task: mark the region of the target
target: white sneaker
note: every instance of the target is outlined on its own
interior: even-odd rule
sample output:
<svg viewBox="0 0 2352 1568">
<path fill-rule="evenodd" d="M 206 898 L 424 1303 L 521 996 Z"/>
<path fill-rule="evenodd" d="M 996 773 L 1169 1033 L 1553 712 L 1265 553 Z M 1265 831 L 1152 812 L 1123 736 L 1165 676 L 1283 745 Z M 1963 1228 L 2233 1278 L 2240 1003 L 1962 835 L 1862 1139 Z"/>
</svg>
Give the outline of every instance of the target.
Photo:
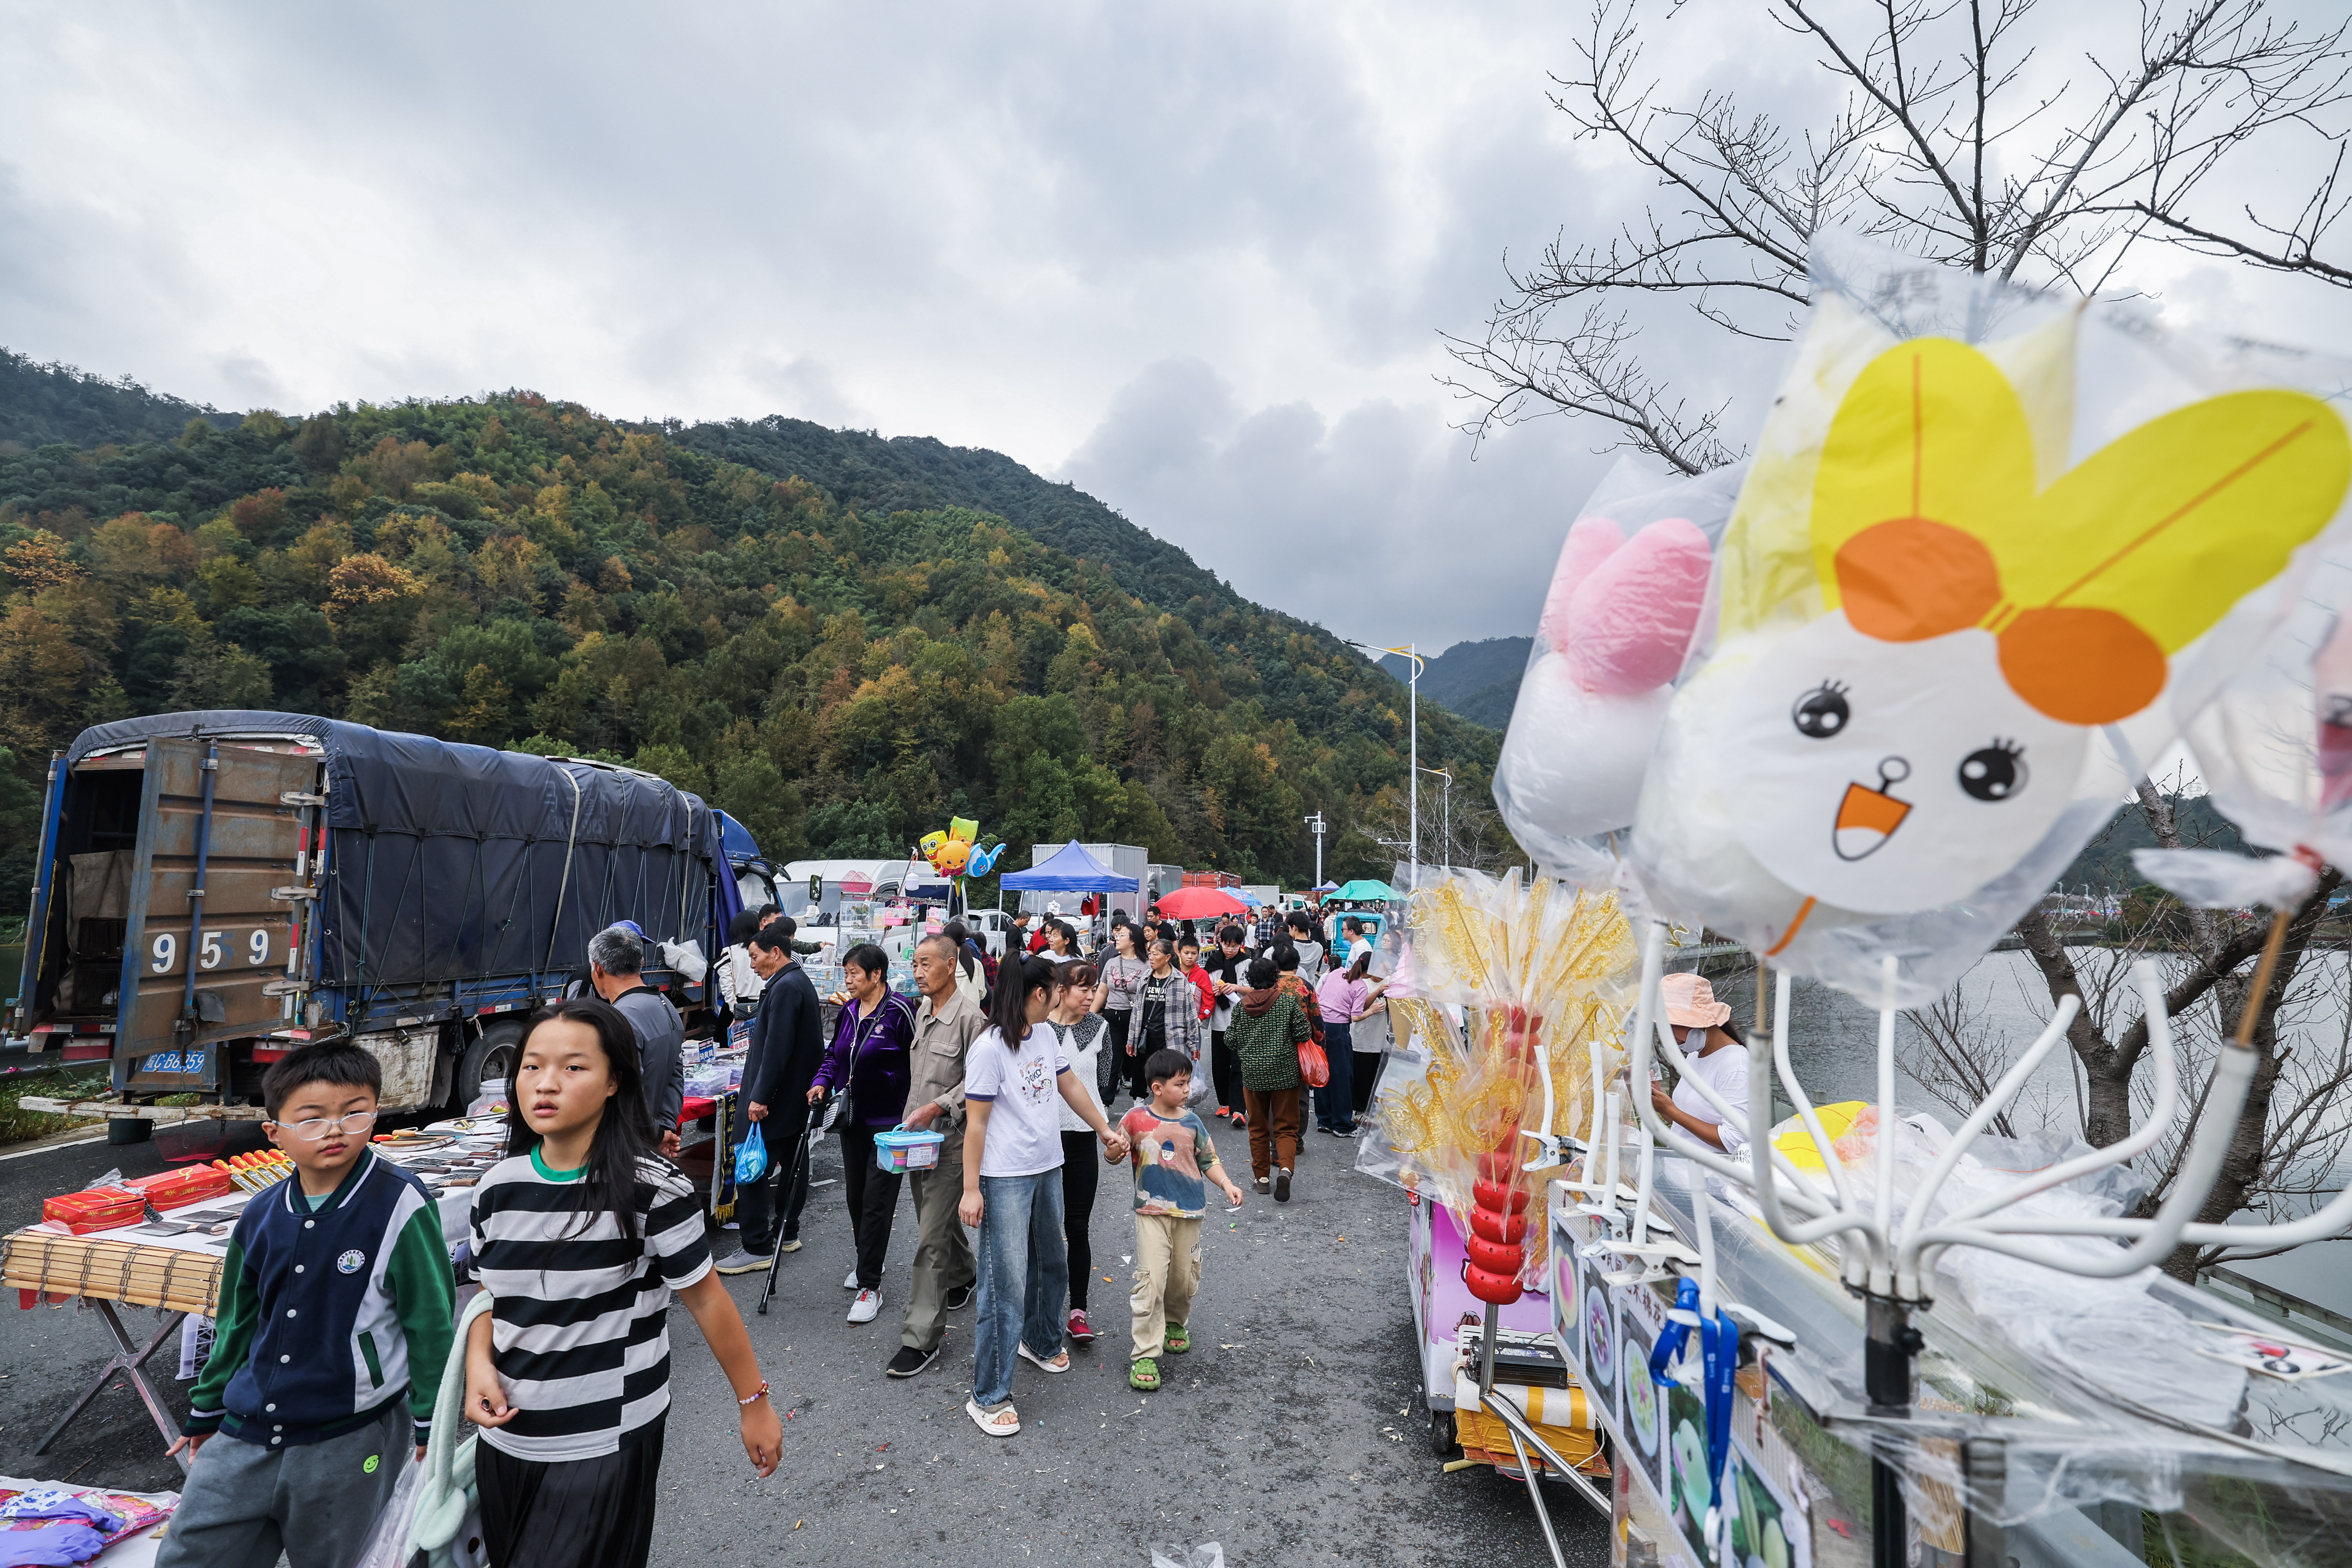
<svg viewBox="0 0 2352 1568">
<path fill-rule="evenodd" d="M 860 1290 L 847 1313 L 846 1321 L 861 1324 L 873 1321 L 877 1316 L 881 1306 L 881 1297 L 878 1290 Z"/>
<path fill-rule="evenodd" d="M 853 1268 L 845 1277 L 843 1283 L 843 1289 L 854 1291 L 859 1289 L 859 1281 L 856 1270 Z"/>
</svg>

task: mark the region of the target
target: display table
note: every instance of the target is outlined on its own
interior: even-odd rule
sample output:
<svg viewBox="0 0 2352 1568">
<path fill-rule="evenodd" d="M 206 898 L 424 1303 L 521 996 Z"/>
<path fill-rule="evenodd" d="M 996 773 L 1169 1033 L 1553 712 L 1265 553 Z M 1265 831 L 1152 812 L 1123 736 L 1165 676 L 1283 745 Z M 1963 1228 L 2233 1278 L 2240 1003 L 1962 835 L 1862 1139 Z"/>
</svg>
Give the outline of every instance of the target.
<svg viewBox="0 0 2352 1568">
<path fill-rule="evenodd" d="M 160 1550 L 161 1540 L 181 1499 L 178 1492 L 121 1492 L 114 1489 L 58 1484 L 52 1481 L 0 1475 L 0 1493 L 21 1492 L 52 1488 L 90 1499 L 110 1510 L 121 1514 L 124 1500 L 136 1500 L 168 1516 L 161 1521 L 150 1520 L 113 1541 L 96 1555 L 86 1560 L 83 1568 L 151 1568 Z"/>
<path fill-rule="evenodd" d="M 42 1224 L 0 1237 L 0 1286 L 16 1288 L 23 1309 L 77 1297 L 101 1321 L 114 1351 L 88 1388 L 39 1441 L 33 1452 L 45 1452 L 114 1378 L 121 1376 L 136 1393 L 168 1446 L 181 1435 L 158 1390 L 145 1375 L 144 1364 L 182 1330 L 186 1317 L 215 1314 L 228 1237 L 196 1231 L 160 1237 L 144 1224 L 79 1236 Z M 740 1092 L 732 1089 L 719 1095 L 688 1097 L 678 1117 L 681 1164 L 699 1178 L 708 1165 L 709 1213 L 721 1223 L 731 1215 L 735 1201 L 731 1144 L 737 1133 Z M 468 1241 L 474 1188 L 464 1173 L 436 1173 L 425 1179 L 438 1211 L 445 1243 L 453 1256 Z M 377 1147 L 394 1164 L 437 1166 L 472 1144 L 477 1161 L 493 1120 L 481 1118 L 436 1125 L 467 1130 L 463 1139 L 418 1149 Z M 167 1223 L 184 1212 L 226 1213 L 278 1193 L 274 1185 L 258 1194 L 238 1193 L 163 1214 Z M 165 1314 L 160 1326 L 144 1342 L 134 1340 L 119 1313 L 121 1307 L 154 1308 Z"/>
<path fill-rule="evenodd" d="M 136 1393 L 168 1446 L 181 1436 L 158 1391 L 144 1373 L 144 1364 L 179 1331 L 187 1317 L 215 1315 L 228 1237 L 199 1229 L 159 1237 L 145 1224 L 76 1236 L 44 1223 L 0 1237 L 0 1285 L 16 1289 L 22 1309 L 77 1297 L 98 1316 L 113 1342 L 113 1352 L 89 1386 L 38 1442 L 33 1452 L 44 1453 L 115 1376 L 121 1375 Z M 468 1237 L 473 1190 L 470 1184 L 442 1184 L 434 1193 L 446 1244 L 453 1254 Z M 237 1193 L 163 1214 L 165 1222 L 183 1223 L 182 1215 L 232 1215 L 248 1202 L 278 1196 L 278 1185 L 256 1194 Z M 144 1342 L 133 1340 L 117 1309 L 127 1306 L 160 1309 L 163 1321 Z M 428 1159 L 459 1146 L 455 1142 L 423 1150 L 378 1150 L 395 1165 Z M 177 1457 L 184 1471 L 190 1461 L 185 1454 Z"/>
<path fill-rule="evenodd" d="M 43 1453 L 117 1374 L 125 1376 L 169 1445 L 180 1436 L 159 1394 L 144 1375 L 144 1363 L 178 1331 L 188 1314 L 214 1314 L 226 1251 L 222 1245 L 196 1246 L 176 1237 L 134 1238 L 119 1232 L 77 1237 L 34 1226 L 0 1238 L 0 1283 L 18 1289 L 21 1307 L 30 1308 L 42 1298 L 79 1297 L 100 1318 L 116 1348 L 97 1376 L 33 1449 Z M 142 1343 L 132 1341 L 116 1310 L 119 1305 L 159 1308 L 165 1313 L 162 1325 Z M 189 1458 L 177 1457 L 184 1471 Z"/>
</svg>

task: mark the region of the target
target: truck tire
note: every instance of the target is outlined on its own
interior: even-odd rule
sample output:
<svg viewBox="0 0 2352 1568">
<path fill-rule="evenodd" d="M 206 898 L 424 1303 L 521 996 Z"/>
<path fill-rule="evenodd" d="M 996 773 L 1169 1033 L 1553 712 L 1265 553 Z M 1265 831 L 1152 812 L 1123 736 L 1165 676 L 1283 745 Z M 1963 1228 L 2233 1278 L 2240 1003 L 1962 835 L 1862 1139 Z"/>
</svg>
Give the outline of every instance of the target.
<svg viewBox="0 0 2352 1568">
<path fill-rule="evenodd" d="M 152 1137 L 154 1122 L 142 1118 L 117 1118 L 109 1120 L 107 1142 L 111 1145 L 135 1144 L 147 1142 Z"/>
<path fill-rule="evenodd" d="M 465 1052 L 457 1067 L 450 1109 L 455 1115 L 464 1115 L 478 1093 L 480 1084 L 486 1079 L 505 1079 L 511 1083 L 511 1073 L 526 1031 L 524 1021 L 516 1017 L 488 1026 Z"/>
</svg>

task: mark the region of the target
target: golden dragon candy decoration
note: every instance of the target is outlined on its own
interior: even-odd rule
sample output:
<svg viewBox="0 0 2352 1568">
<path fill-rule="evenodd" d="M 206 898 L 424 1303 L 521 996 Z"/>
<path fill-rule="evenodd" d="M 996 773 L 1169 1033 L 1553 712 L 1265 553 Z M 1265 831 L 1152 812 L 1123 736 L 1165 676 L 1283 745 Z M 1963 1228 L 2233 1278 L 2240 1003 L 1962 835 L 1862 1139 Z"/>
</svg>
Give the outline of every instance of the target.
<svg viewBox="0 0 2352 1568">
<path fill-rule="evenodd" d="M 1616 1044 L 1629 1013 L 1640 960 L 1633 933 L 1614 898 L 1539 877 L 1524 883 L 1516 870 L 1498 879 L 1457 870 L 1421 889 L 1406 916 L 1414 963 L 1413 995 L 1391 997 L 1389 1008 L 1400 1039 L 1419 1038 L 1430 1052 L 1430 1067 L 1419 1083 L 1381 1095 L 1381 1120 L 1413 1187 L 1445 1205 L 1459 1227 L 1465 1226 L 1483 1158 L 1489 1171 L 1507 1165 L 1512 1184 L 1535 1194 L 1565 1166 L 1523 1167 L 1544 1146 L 1522 1133 L 1575 1134 L 1589 1125 L 1596 1050 L 1605 1082 L 1623 1061 Z M 1526 1278 L 1533 1278 L 1545 1263 L 1538 1226 L 1531 1228 Z"/>
</svg>

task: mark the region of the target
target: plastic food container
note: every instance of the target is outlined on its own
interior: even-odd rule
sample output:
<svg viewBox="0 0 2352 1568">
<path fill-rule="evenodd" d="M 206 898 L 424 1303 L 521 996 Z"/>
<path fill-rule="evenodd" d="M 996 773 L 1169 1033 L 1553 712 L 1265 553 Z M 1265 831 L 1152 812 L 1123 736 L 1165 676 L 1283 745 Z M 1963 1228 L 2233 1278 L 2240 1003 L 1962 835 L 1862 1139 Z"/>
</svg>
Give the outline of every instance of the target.
<svg viewBox="0 0 2352 1568">
<path fill-rule="evenodd" d="M 43 1205 L 43 1220 L 62 1225 L 77 1236 L 142 1223 L 146 1215 L 142 1194 L 118 1186 L 79 1191 L 47 1198 Z"/>
<path fill-rule="evenodd" d="M 942 1133 L 898 1127 L 877 1134 L 875 1139 L 877 1163 L 882 1170 L 895 1173 L 937 1167 L 944 1137 Z"/>
</svg>

